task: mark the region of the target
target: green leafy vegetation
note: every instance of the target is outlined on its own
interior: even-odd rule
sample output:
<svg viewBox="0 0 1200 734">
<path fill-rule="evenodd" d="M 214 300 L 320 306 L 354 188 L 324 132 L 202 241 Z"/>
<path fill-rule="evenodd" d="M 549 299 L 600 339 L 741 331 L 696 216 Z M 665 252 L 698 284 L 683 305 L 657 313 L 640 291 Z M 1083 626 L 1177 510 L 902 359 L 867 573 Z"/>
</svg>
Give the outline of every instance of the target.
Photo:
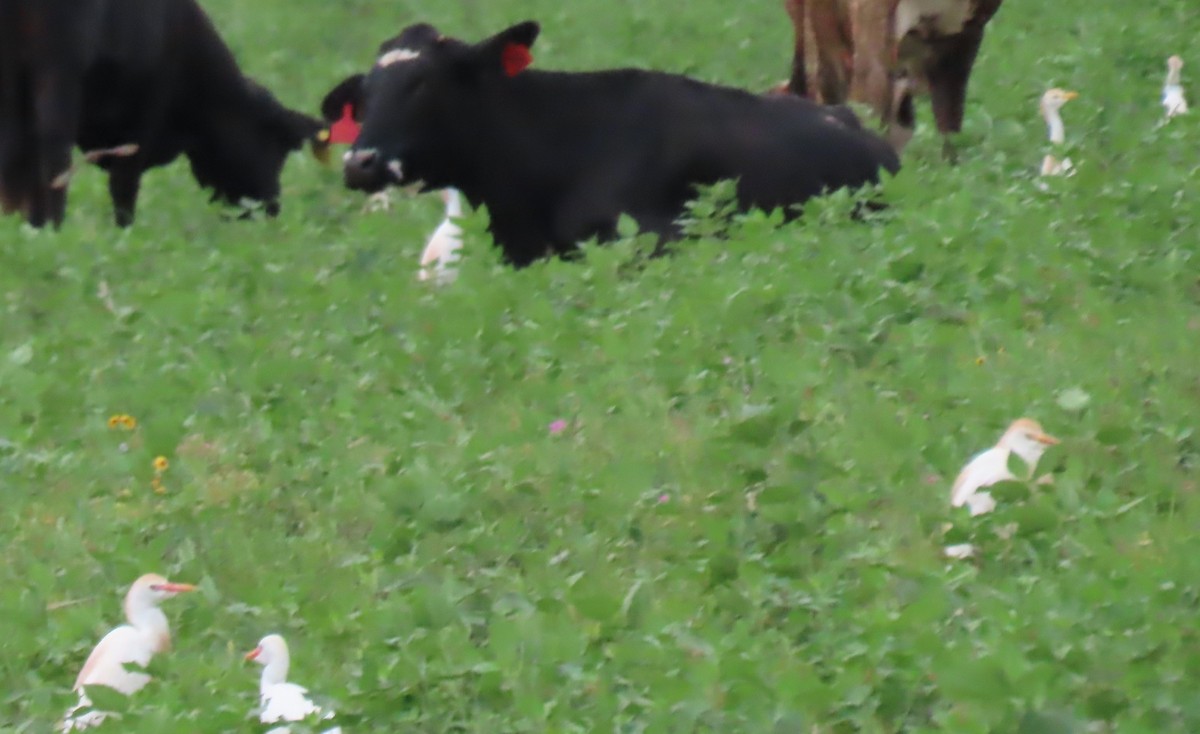
<svg viewBox="0 0 1200 734">
<path fill-rule="evenodd" d="M 1159 126 L 1158 94 L 1167 55 L 1191 48 L 1192 0 L 1160 0 L 1102 10 L 1084 0 L 1008 1 L 993 22 L 975 73 L 958 167 L 945 166 L 926 105 L 902 172 L 883 187 L 889 209 L 856 222 L 846 193 L 813 203 L 797 223 L 759 212 L 724 221 L 720 186 L 696 204 L 689 241 L 662 260 L 625 224 L 623 242 L 517 272 L 501 266 L 478 211 L 468 219 L 461 278 L 440 291 L 416 282 L 417 254 L 442 214 L 437 196 L 402 199 L 390 214 L 362 214 L 363 198 L 341 188 L 339 172 L 297 155 L 287 166 L 280 218 L 237 223 L 203 202 L 183 162 L 148 175 L 135 228 L 115 230 L 99 170 L 78 175 L 64 231 L 32 233 L 11 217 L 0 222 L 0 473 L 5 564 L 0 565 L 0 732 L 45 732 L 75 699 L 69 689 L 90 649 L 120 618 L 120 597 L 139 573 L 155 571 L 201 588 L 164 605 L 176 639 L 118 725 L 123 732 L 255 730 L 258 670 L 241 659 L 264 633 L 280 631 L 292 646 L 292 677 L 338 711 L 347 732 L 1021 732 L 1200 732 L 1200 651 L 1196 409 L 1200 295 L 1197 256 L 1200 115 Z M 763 90 L 787 73 L 791 31 L 779 3 L 554 0 L 373 3 L 366 0 L 209 0 L 204 3 L 246 67 L 293 106 L 313 109 L 333 82 L 364 65 L 392 29 L 423 19 L 470 39 L 531 16 L 544 22 L 534 62 L 545 69 L 643 65 Z M 997 487 L 998 512 L 974 519 L 948 508 L 950 482 L 963 464 L 1023 414 L 1064 440 L 1039 465 L 1053 483 Z M 1046 134 L 1035 101 L 1052 84 L 1082 93 L 1063 113 L 1077 175 L 1035 186 Z M 944 544 L 971 541 L 978 549 L 972 561 L 947 561 Z"/>
</svg>

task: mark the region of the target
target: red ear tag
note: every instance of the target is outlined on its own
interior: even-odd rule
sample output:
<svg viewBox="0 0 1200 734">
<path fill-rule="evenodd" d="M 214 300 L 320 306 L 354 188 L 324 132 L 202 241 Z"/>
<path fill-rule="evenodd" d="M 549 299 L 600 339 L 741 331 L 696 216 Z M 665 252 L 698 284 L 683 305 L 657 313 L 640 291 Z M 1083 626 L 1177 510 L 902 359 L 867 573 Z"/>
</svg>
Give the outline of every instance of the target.
<svg viewBox="0 0 1200 734">
<path fill-rule="evenodd" d="M 531 52 L 527 46 L 514 43 L 509 43 L 504 48 L 501 55 L 502 62 L 505 74 L 510 77 L 514 77 L 525 69 L 532 63 L 533 59 Z"/>
<path fill-rule="evenodd" d="M 353 144 L 356 140 L 360 131 L 360 126 L 353 118 L 353 104 L 344 105 L 342 117 L 331 126 L 329 143 L 336 143 Z"/>
</svg>

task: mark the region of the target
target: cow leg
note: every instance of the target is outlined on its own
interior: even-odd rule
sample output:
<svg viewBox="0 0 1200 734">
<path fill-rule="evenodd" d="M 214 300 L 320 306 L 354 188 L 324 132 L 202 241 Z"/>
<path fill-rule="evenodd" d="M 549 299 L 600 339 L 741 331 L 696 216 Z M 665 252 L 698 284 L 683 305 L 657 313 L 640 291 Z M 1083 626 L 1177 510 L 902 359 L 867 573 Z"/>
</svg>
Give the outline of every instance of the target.
<svg viewBox="0 0 1200 734">
<path fill-rule="evenodd" d="M 113 205 L 114 219 L 117 226 L 123 228 L 131 226 L 135 218 L 137 201 L 140 189 L 141 168 L 131 161 L 120 161 L 112 164 L 109 169 L 108 186 L 111 200 Z"/>
<path fill-rule="evenodd" d="M 906 74 L 901 74 L 892 79 L 893 93 L 891 102 L 892 120 L 886 132 L 886 138 L 898 155 L 901 155 L 913 136 L 915 125 L 915 106 L 914 102 L 915 86 L 911 77 Z"/>
<path fill-rule="evenodd" d="M 854 44 L 850 31 L 845 25 L 839 3 L 845 0 L 810 0 L 809 21 L 816 49 L 817 83 L 820 95 L 819 100 L 825 104 L 841 104 L 847 100 Z"/>
<path fill-rule="evenodd" d="M 0 213 L 7 214 L 16 212 L 28 220 L 32 212 L 31 195 L 36 186 L 36 177 L 35 164 L 27 149 L 20 148 L 25 139 L 22 123 L 12 124 L 0 137 L 8 136 L 6 150 L 0 152 Z M 0 120 L 0 130 L 4 129 L 6 121 Z"/>
<path fill-rule="evenodd" d="M 31 226 L 40 227 L 49 222 L 58 227 L 65 217 L 66 193 L 67 186 L 53 186 L 52 182 L 71 168 L 71 151 L 74 144 L 82 103 L 81 76 L 70 69 L 56 69 L 53 63 L 36 75 L 33 87 L 33 107 L 35 123 L 36 155 L 38 172 L 36 188 L 28 217 Z"/>
<path fill-rule="evenodd" d="M 951 135 L 961 132 L 969 76 L 982 41 L 983 28 L 968 25 L 960 34 L 939 41 L 925 69 L 929 83 L 932 107 L 938 130 L 944 137 L 943 153 L 952 159 L 955 155 Z"/>
<path fill-rule="evenodd" d="M 896 44 L 894 36 L 894 25 L 895 11 L 898 0 L 853 0 L 852 13 L 852 31 L 854 40 L 853 57 L 853 73 L 850 92 L 850 99 L 870 105 L 879 115 L 885 126 L 890 126 L 893 119 L 892 99 L 893 95 L 891 69 L 895 62 Z"/>
<path fill-rule="evenodd" d="M 805 0 L 785 0 L 784 5 L 793 25 L 794 31 L 794 48 L 791 74 L 788 89 L 792 93 L 804 97 L 808 97 L 807 80 L 805 65 Z"/>
</svg>

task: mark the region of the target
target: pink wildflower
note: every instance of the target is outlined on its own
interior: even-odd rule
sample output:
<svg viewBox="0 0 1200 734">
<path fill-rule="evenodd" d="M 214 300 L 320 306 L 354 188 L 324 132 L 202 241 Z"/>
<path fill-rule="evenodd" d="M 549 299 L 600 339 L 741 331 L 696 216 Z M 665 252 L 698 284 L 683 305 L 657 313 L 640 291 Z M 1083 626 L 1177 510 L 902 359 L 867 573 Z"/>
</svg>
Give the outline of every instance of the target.
<svg viewBox="0 0 1200 734">
<path fill-rule="evenodd" d="M 557 435 L 563 432 L 567 427 L 567 421 L 563 419 L 557 419 L 549 424 L 549 431 L 551 435 Z"/>
</svg>

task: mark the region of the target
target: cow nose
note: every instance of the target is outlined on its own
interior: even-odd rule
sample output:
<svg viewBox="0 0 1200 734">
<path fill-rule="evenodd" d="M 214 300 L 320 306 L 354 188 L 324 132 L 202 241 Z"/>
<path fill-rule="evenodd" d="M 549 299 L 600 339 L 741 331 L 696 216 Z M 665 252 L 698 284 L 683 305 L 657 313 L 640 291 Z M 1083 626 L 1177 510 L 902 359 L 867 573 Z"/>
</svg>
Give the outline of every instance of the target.
<svg viewBox="0 0 1200 734">
<path fill-rule="evenodd" d="M 344 157 L 343 173 L 346 185 L 351 188 L 364 189 L 379 189 L 386 183 L 384 172 L 383 160 L 376 149 L 349 150 Z"/>
</svg>

